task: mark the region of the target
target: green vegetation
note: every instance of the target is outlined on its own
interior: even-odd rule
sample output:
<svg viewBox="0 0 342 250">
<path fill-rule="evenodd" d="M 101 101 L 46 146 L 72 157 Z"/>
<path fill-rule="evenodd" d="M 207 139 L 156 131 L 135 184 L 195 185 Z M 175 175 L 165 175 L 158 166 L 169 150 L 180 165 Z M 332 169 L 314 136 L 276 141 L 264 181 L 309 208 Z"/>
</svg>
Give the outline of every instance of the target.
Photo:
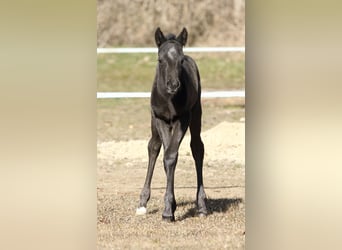
<svg viewBox="0 0 342 250">
<path fill-rule="evenodd" d="M 157 58 L 155 54 L 99 54 L 97 58 L 97 79 L 99 92 L 116 91 L 150 91 L 154 76 Z M 218 90 L 240 89 L 244 88 L 245 80 L 245 66 L 244 55 L 222 54 L 218 55 L 212 54 L 194 54 L 190 54 L 196 61 L 200 71 L 203 89 Z"/>
</svg>

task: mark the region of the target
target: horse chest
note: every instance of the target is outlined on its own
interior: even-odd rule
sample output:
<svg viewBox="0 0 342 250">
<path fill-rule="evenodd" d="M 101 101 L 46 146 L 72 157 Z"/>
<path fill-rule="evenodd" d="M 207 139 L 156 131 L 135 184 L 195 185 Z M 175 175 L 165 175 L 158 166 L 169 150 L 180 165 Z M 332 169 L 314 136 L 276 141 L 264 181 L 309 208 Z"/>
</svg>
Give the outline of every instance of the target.
<svg viewBox="0 0 342 250">
<path fill-rule="evenodd" d="M 176 94 L 171 96 L 167 94 L 163 94 L 163 89 L 158 89 L 157 84 L 155 84 L 152 90 L 151 97 L 151 106 L 153 113 L 156 117 L 161 119 L 169 123 L 171 123 L 181 117 L 188 112 L 191 108 L 193 104 L 192 99 L 192 95 L 189 94 L 189 90 L 186 84 L 182 83 L 182 87 Z"/>
<path fill-rule="evenodd" d="M 155 116 L 168 122 L 171 122 L 177 119 L 182 114 L 181 110 L 177 109 L 172 103 L 164 103 L 166 104 L 158 105 L 152 105 L 152 109 L 154 113 Z"/>
</svg>

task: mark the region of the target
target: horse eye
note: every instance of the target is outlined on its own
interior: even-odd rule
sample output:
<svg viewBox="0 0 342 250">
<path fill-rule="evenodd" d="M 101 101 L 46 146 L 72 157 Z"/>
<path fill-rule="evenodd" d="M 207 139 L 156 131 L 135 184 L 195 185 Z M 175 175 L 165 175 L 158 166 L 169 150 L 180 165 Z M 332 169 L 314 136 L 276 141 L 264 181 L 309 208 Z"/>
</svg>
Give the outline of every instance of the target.
<svg viewBox="0 0 342 250">
<path fill-rule="evenodd" d="M 184 58 L 181 59 L 181 64 L 185 63 L 184 62 Z"/>
</svg>

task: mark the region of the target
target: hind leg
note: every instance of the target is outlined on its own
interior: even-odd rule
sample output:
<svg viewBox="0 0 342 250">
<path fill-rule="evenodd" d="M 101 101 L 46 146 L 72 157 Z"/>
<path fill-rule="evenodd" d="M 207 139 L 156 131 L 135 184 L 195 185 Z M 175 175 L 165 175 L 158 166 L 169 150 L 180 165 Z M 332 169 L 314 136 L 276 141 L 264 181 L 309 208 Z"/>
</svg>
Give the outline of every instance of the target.
<svg viewBox="0 0 342 250">
<path fill-rule="evenodd" d="M 203 181 L 203 167 L 204 149 L 204 145 L 201 139 L 200 132 L 201 134 L 201 118 L 202 112 L 200 103 L 198 103 L 193 110 L 191 123 L 190 124 L 191 142 L 190 144 L 193 157 L 195 161 L 196 170 L 197 176 L 197 193 L 196 198 L 198 211 L 200 215 L 207 215 L 206 199 L 206 195 L 204 190 Z"/>
<path fill-rule="evenodd" d="M 146 214 L 146 209 L 147 203 L 150 198 L 151 188 L 151 183 L 156 160 L 159 154 L 161 146 L 161 141 L 160 137 L 156 128 L 155 121 L 154 117 L 152 117 L 151 126 L 152 137 L 149 141 L 148 146 L 148 151 L 149 159 L 147 172 L 145 181 L 144 186 L 141 192 L 140 196 L 140 200 L 139 207 L 136 212 L 136 214 L 140 215 L 141 214 Z"/>
</svg>

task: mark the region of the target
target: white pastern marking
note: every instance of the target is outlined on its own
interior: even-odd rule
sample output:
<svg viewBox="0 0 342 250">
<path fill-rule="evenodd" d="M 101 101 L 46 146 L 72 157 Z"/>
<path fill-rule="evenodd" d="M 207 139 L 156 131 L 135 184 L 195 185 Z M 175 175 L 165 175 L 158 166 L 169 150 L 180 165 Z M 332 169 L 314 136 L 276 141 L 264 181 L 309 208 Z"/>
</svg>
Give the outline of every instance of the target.
<svg viewBox="0 0 342 250">
<path fill-rule="evenodd" d="M 136 214 L 137 215 L 145 215 L 147 213 L 147 209 L 144 207 L 139 207 L 138 209 L 137 207 Z"/>
<path fill-rule="evenodd" d="M 169 51 L 168 52 L 168 56 L 170 59 L 174 59 L 174 57 L 175 57 L 177 53 L 174 47 L 171 47 Z"/>
</svg>

